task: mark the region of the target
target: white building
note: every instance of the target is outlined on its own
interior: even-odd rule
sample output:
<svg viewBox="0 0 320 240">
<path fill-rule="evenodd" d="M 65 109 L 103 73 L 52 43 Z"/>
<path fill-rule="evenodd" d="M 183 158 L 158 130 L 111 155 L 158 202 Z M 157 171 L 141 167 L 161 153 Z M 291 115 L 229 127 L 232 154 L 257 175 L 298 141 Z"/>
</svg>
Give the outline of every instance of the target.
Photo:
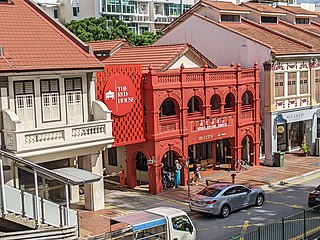
<svg viewBox="0 0 320 240">
<path fill-rule="evenodd" d="M 74 36 L 66 29 L 47 15 L 36 5 L 29 1 L 19 0 L 10 0 L 0 3 L 0 23 L 3 33 L 0 37 L 0 84 L 1 136 L 1 150 L 11 153 L 48 169 L 54 169 L 66 167 L 73 167 L 88 170 L 100 176 L 103 176 L 103 164 L 102 157 L 103 151 L 113 143 L 111 113 L 103 103 L 95 100 L 95 90 L 96 72 L 104 70 L 102 66 L 90 51 L 90 48 Z M 103 178 L 98 182 L 85 185 L 86 209 L 96 210 L 104 208 L 104 193 Z M 15 185 L 14 180 L 18 181 L 20 187 L 26 190 L 35 182 L 32 175 L 20 168 L 13 168 L 8 165 L 5 174 L 7 184 Z M 51 200 L 64 199 L 66 194 L 65 187 L 58 185 L 53 181 L 43 181 L 38 188 L 46 188 L 46 192 Z M 79 202 L 79 190 L 77 186 L 70 189 L 72 202 Z"/>
</svg>

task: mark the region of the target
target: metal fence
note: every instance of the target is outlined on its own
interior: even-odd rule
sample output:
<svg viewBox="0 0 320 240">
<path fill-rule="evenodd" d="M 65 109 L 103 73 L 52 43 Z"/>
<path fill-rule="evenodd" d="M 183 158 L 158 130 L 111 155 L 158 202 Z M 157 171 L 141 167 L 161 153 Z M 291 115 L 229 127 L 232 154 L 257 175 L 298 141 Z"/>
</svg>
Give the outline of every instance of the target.
<svg viewBox="0 0 320 240">
<path fill-rule="evenodd" d="M 300 240 L 315 239 L 311 237 L 315 237 L 320 235 L 320 206 L 316 206 L 318 207 L 308 208 L 303 211 L 289 217 L 283 218 L 279 221 L 263 226 L 259 227 L 255 230 L 250 232 L 244 233 L 238 236 L 232 237 L 231 240 Z"/>
</svg>

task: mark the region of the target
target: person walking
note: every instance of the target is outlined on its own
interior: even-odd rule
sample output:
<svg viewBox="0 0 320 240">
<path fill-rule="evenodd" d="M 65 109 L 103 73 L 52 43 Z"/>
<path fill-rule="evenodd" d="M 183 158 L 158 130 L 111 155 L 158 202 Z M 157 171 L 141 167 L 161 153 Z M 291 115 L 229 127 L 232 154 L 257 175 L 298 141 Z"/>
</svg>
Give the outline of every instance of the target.
<svg viewBox="0 0 320 240">
<path fill-rule="evenodd" d="M 175 160 L 174 175 L 174 188 L 179 186 L 180 184 L 180 174 L 181 166 L 178 161 L 179 160 Z"/>
<path fill-rule="evenodd" d="M 200 169 L 198 165 L 196 164 L 195 163 L 194 174 L 194 184 L 197 185 L 198 185 L 198 182 L 201 178 Z"/>
</svg>

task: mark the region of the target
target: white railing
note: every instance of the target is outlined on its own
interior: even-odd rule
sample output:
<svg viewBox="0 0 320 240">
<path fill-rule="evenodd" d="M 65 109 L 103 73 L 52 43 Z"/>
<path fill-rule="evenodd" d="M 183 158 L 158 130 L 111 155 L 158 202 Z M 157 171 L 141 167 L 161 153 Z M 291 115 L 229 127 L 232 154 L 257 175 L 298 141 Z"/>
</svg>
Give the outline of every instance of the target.
<svg viewBox="0 0 320 240">
<path fill-rule="evenodd" d="M 18 152 L 23 151 L 32 150 L 41 150 L 41 148 L 50 148 L 48 147 L 56 148 L 65 146 L 69 145 L 85 143 L 89 141 L 91 142 L 97 141 L 97 144 L 101 144 L 100 140 L 101 141 L 110 139 L 112 136 L 112 120 L 102 120 L 73 125 L 67 125 L 59 127 L 42 129 L 23 130 L 19 130 L 13 131 L 4 129 L 4 136 L 6 148 L 9 150 Z"/>
<path fill-rule="evenodd" d="M 69 209 L 68 214 L 66 207 L 60 205 L 39 197 L 37 200 L 36 196 L 21 190 L 11 187 L 7 185 L 2 185 L 3 189 L 0 200 L 0 204 L 3 214 L 13 213 L 36 220 L 39 224 L 47 224 L 51 226 L 59 227 L 66 226 L 78 226 L 77 212 L 73 210 Z M 39 207 L 37 212 L 37 206 Z"/>
</svg>

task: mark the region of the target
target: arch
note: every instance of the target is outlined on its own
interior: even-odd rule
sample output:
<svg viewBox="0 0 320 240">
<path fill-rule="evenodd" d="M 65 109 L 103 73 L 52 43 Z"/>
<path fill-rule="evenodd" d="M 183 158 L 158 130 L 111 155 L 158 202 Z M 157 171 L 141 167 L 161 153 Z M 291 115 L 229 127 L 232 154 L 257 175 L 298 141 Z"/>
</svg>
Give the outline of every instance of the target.
<svg viewBox="0 0 320 240">
<path fill-rule="evenodd" d="M 254 143 L 253 145 L 254 139 L 251 134 L 247 134 L 242 138 L 241 145 L 241 159 L 243 159 L 247 161 L 252 164 L 254 161 L 252 153 L 254 152 Z"/>
<path fill-rule="evenodd" d="M 136 155 L 136 170 L 147 172 L 148 171 L 147 158 L 145 154 L 143 152 L 139 151 Z"/>
<path fill-rule="evenodd" d="M 132 148 L 127 148 L 127 158 L 125 159 L 130 160 L 134 160 L 132 159 L 136 160 L 136 156 L 138 152 L 142 152 L 147 158 L 147 159 L 151 159 L 151 154 L 149 154 L 149 152 L 144 148 L 140 146 L 136 146 Z"/>
<path fill-rule="evenodd" d="M 160 92 L 156 98 L 155 99 L 159 105 L 158 105 L 160 109 L 162 103 L 167 99 L 169 99 L 173 100 L 178 108 L 180 108 L 182 106 L 182 102 L 180 96 L 174 93 L 167 94 L 169 93 L 166 92 Z"/>
<path fill-rule="evenodd" d="M 173 150 L 168 150 L 170 151 L 165 152 L 162 157 L 161 160 L 161 161 L 163 164 L 165 169 L 169 170 L 173 169 L 175 163 L 176 162 L 174 161 L 179 159 L 178 153 Z"/>
<path fill-rule="evenodd" d="M 253 95 L 251 91 L 248 90 L 246 91 L 242 94 L 242 106 L 247 106 L 251 105 L 252 107 L 253 103 Z"/>
<path fill-rule="evenodd" d="M 179 114 L 176 111 L 178 107 L 179 107 L 177 102 L 172 98 L 167 98 L 161 103 L 160 107 L 159 112 L 160 110 L 160 117 L 170 116 L 174 116 Z"/>
<path fill-rule="evenodd" d="M 234 111 L 235 107 L 235 95 L 232 93 L 230 92 L 226 95 L 225 100 L 225 106 L 224 104 L 225 111 Z"/>
<path fill-rule="evenodd" d="M 218 112 L 218 113 L 220 112 L 221 98 L 218 94 L 214 94 L 211 98 L 210 100 L 211 110 L 212 111 Z"/>
<path fill-rule="evenodd" d="M 202 110 L 203 101 L 202 100 L 199 96 L 192 96 L 189 100 L 187 105 L 188 107 L 188 113 L 200 113 Z"/>
</svg>

